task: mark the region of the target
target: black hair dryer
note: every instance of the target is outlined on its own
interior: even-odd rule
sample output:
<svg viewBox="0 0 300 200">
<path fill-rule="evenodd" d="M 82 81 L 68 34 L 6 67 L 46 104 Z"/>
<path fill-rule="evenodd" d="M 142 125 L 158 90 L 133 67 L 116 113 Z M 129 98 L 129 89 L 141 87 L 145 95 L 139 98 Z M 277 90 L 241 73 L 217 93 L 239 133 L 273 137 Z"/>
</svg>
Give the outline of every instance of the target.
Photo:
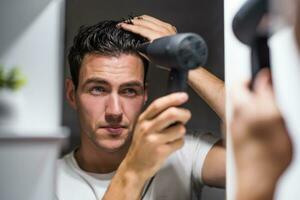
<svg viewBox="0 0 300 200">
<path fill-rule="evenodd" d="M 185 91 L 187 87 L 187 81 L 188 71 L 204 65 L 206 62 L 208 55 L 207 45 L 206 44 L 202 37 L 194 33 L 181 33 L 175 35 L 163 37 L 155 40 L 151 42 L 145 43 L 138 47 L 138 51 L 145 57 L 153 63 L 160 66 L 164 68 L 170 69 L 168 84 L 168 93 L 178 92 L 181 91 Z"/>
<path fill-rule="evenodd" d="M 265 17 L 269 14 L 269 0 L 248 0 L 241 8 L 234 17 L 232 27 L 233 27 L 233 31 L 236 37 L 243 43 L 247 45 L 251 48 L 251 59 L 252 77 L 251 88 L 253 84 L 253 79 L 260 70 L 265 67 L 270 68 L 270 54 L 269 50 L 268 41 L 270 34 L 268 28 L 268 22 Z"/>
</svg>

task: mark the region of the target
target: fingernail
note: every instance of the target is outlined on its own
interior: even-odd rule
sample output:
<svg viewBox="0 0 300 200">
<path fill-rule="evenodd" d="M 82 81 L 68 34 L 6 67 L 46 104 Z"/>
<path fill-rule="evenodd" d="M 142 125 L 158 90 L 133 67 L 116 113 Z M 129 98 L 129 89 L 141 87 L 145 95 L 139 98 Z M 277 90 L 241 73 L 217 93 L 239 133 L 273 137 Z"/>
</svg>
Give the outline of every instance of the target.
<svg viewBox="0 0 300 200">
<path fill-rule="evenodd" d="M 188 94 L 185 92 L 179 92 L 180 98 L 181 99 L 185 100 L 188 99 Z"/>
</svg>

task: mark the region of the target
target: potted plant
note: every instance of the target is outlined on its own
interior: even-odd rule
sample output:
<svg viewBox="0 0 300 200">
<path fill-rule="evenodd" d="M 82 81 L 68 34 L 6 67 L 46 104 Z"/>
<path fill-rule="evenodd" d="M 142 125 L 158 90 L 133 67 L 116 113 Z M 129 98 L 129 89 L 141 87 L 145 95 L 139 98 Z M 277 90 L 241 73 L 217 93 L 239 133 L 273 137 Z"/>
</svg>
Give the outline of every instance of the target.
<svg viewBox="0 0 300 200">
<path fill-rule="evenodd" d="M 25 85 L 26 81 L 25 76 L 23 75 L 18 67 L 14 67 L 8 70 L 7 70 L 2 66 L 0 66 L 0 130 L 6 130 L 6 128 L 14 127 L 18 125 L 20 118 L 20 112 L 22 101 L 19 94 L 19 90 Z"/>
</svg>

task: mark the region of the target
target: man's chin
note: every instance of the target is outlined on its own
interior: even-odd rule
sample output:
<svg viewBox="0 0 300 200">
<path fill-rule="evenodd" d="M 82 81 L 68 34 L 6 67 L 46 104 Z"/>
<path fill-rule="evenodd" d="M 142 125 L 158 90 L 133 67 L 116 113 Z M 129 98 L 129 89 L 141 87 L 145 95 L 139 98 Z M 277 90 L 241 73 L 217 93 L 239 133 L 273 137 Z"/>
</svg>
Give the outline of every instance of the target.
<svg viewBox="0 0 300 200">
<path fill-rule="evenodd" d="M 129 146 L 125 143 L 127 142 L 123 140 L 121 141 L 110 141 L 98 143 L 96 145 L 98 149 L 106 152 L 112 153 L 117 152 L 123 150 L 127 147 Z"/>
</svg>

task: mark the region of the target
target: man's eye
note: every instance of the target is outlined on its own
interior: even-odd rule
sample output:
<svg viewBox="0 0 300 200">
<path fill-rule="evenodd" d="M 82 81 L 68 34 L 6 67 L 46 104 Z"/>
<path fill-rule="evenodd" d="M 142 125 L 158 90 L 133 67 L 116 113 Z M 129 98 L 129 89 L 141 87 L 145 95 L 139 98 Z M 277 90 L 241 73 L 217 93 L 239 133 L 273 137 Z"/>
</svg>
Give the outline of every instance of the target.
<svg viewBox="0 0 300 200">
<path fill-rule="evenodd" d="M 137 90 L 131 88 L 127 88 L 123 90 L 122 93 L 123 95 L 131 97 L 136 96 L 138 94 Z"/>
<path fill-rule="evenodd" d="M 93 95 L 100 95 L 106 92 L 105 88 L 101 87 L 94 87 L 90 89 L 89 92 Z"/>
</svg>

